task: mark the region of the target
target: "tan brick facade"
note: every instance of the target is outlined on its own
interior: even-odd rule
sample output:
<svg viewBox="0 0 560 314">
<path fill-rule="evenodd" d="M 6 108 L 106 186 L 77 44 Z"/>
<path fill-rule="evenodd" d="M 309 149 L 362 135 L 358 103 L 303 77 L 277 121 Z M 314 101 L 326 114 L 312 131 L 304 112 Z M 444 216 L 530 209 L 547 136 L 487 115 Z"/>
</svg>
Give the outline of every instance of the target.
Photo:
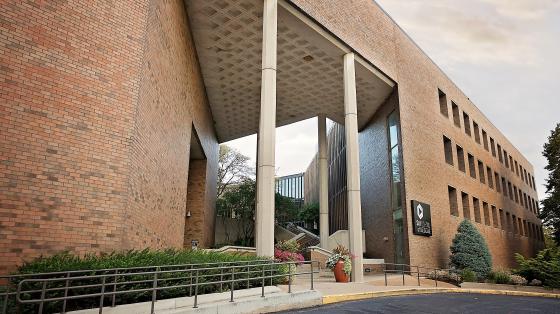
<svg viewBox="0 0 560 314">
<path fill-rule="evenodd" d="M 481 222 L 475 224 L 487 240 L 493 257 L 495 268 L 514 266 L 513 253 L 518 252 L 527 255 L 533 255 L 535 250 L 543 246 L 539 236 L 541 222 L 530 209 L 489 187 L 487 183 L 480 183 L 478 172 L 475 179 L 470 177 L 468 164 L 465 173 L 445 163 L 442 139 L 444 135 L 452 139 L 453 145 L 458 144 L 465 150 L 465 163 L 469 163 L 466 154 L 474 156 L 475 163 L 481 162 L 517 187 L 534 200 L 539 200 L 534 187 L 517 176 L 515 168 L 507 167 L 483 147 L 483 143 L 476 143 L 474 135 L 468 136 L 464 132 L 463 112 L 469 114 L 471 133 L 474 127 L 473 121 L 477 122 L 480 132 L 484 131 L 505 149 L 515 162 L 532 175 L 533 167 L 519 152 L 461 91 L 410 39 L 375 2 L 367 0 L 330 1 L 324 0 L 292 0 L 294 4 L 352 47 L 381 70 L 397 82 L 402 144 L 402 155 L 404 167 L 405 195 L 409 261 L 413 265 L 445 266 L 448 260 L 450 244 L 458 224 L 464 218 L 450 215 L 448 186 L 454 186 L 460 195 L 461 190 L 469 195 L 471 216 L 474 222 L 472 196 L 479 200 L 481 210 L 484 202 L 534 225 L 534 231 L 531 237 L 508 232 Z M 431 204 L 434 236 L 428 237 L 412 235 L 412 225 L 409 217 L 411 199 Z M 440 112 L 438 97 L 438 88 L 447 94 L 449 117 L 443 116 Z M 451 99 L 460 109 L 460 127 L 455 127 L 452 116 Z M 362 190 L 362 201 L 375 191 Z M 363 213 L 363 218 L 366 223 L 371 214 Z M 362 181 L 368 180 L 362 168 Z M 371 240 L 366 226 L 366 239 Z"/>
<path fill-rule="evenodd" d="M 0 9 L 0 274 L 11 269 L 23 260 L 64 250 L 80 253 L 144 247 L 183 246 L 191 125 L 196 126 L 209 163 L 215 163 L 217 156 L 217 144 L 182 1 L 120 1 L 91 4 L 87 2 L 7 1 Z M 212 192 L 215 187 L 215 167 L 208 167 L 206 178 L 206 208 L 213 208 Z"/>
</svg>

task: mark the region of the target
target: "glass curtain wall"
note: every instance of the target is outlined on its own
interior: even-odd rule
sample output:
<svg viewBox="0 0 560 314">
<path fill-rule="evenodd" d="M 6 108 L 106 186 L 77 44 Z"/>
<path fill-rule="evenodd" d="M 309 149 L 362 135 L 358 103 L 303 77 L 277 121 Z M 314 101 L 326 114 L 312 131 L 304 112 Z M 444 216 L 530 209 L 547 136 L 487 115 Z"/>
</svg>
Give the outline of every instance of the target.
<svg viewBox="0 0 560 314">
<path fill-rule="evenodd" d="M 390 158 L 391 176 L 391 204 L 393 219 L 393 228 L 395 256 L 395 263 L 405 263 L 404 248 L 404 227 L 403 216 L 402 187 L 401 162 L 400 158 L 399 121 L 397 112 L 393 111 L 388 117 L 388 136 Z"/>
</svg>

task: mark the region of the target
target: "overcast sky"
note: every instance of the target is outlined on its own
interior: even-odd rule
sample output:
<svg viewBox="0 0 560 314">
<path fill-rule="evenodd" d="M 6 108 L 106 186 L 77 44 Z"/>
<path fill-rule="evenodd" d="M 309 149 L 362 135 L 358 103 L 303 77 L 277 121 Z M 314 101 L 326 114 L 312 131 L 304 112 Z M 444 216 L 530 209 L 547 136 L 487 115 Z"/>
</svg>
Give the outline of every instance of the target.
<svg viewBox="0 0 560 314">
<path fill-rule="evenodd" d="M 540 199 L 544 194 L 545 170 L 546 160 L 541 155 L 542 147 L 551 130 L 560 120 L 560 18 L 560 0 L 471 0 L 467 1 L 445 0 L 376 0 L 410 36 L 443 70 L 490 120 L 534 165 Z M 304 171 L 317 150 L 316 119 L 312 119 L 277 129 L 276 163 L 278 175 L 286 175 Z M 226 143 L 255 160 L 256 136 L 251 136 Z"/>
</svg>

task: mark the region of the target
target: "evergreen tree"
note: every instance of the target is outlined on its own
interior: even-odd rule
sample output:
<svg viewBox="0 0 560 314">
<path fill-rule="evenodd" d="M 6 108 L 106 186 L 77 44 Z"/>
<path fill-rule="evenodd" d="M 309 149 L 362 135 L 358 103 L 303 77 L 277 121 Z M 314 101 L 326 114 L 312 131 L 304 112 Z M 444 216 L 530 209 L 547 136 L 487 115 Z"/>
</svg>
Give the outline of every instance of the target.
<svg viewBox="0 0 560 314">
<path fill-rule="evenodd" d="M 450 261 L 452 266 L 459 269 L 469 269 L 473 271 L 481 278 L 485 278 L 492 268 L 492 259 L 487 245 L 484 239 L 473 224 L 466 220 L 464 220 L 459 226 L 455 237 L 450 248 L 451 252 Z"/>
<path fill-rule="evenodd" d="M 545 168 L 549 173 L 546 182 L 546 198 L 541 202 L 543 206 L 540 215 L 540 217 L 546 225 L 552 228 L 553 237 L 556 243 L 560 244 L 560 124 L 557 124 L 556 128 L 552 130 L 547 142 L 544 146 L 543 156 L 547 158 L 548 164 Z"/>
</svg>

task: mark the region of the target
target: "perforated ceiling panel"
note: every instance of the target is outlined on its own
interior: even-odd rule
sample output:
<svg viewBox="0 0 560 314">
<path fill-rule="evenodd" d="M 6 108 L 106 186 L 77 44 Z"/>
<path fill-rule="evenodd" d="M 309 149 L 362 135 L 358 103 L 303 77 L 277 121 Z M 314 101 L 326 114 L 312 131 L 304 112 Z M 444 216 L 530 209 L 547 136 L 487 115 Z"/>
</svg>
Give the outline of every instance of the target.
<svg viewBox="0 0 560 314">
<path fill-rule="evenodd" d="M 216 126 L 219 141 L 223 142 L 258 132 L 260 103 L 262 24 L 262 0 L 187 0 L 187 9 L 205 85 Z M 343 87 L 343 51 L 291 13 L 279 6 L 278 17 L 277 111 L 277 127 L 312 117 L 321 113 L 338 122 L 344 122 Z M 356 69 L 359 124 L 362 128 L 393 88 L 357 62 Z"/>
</svg>

